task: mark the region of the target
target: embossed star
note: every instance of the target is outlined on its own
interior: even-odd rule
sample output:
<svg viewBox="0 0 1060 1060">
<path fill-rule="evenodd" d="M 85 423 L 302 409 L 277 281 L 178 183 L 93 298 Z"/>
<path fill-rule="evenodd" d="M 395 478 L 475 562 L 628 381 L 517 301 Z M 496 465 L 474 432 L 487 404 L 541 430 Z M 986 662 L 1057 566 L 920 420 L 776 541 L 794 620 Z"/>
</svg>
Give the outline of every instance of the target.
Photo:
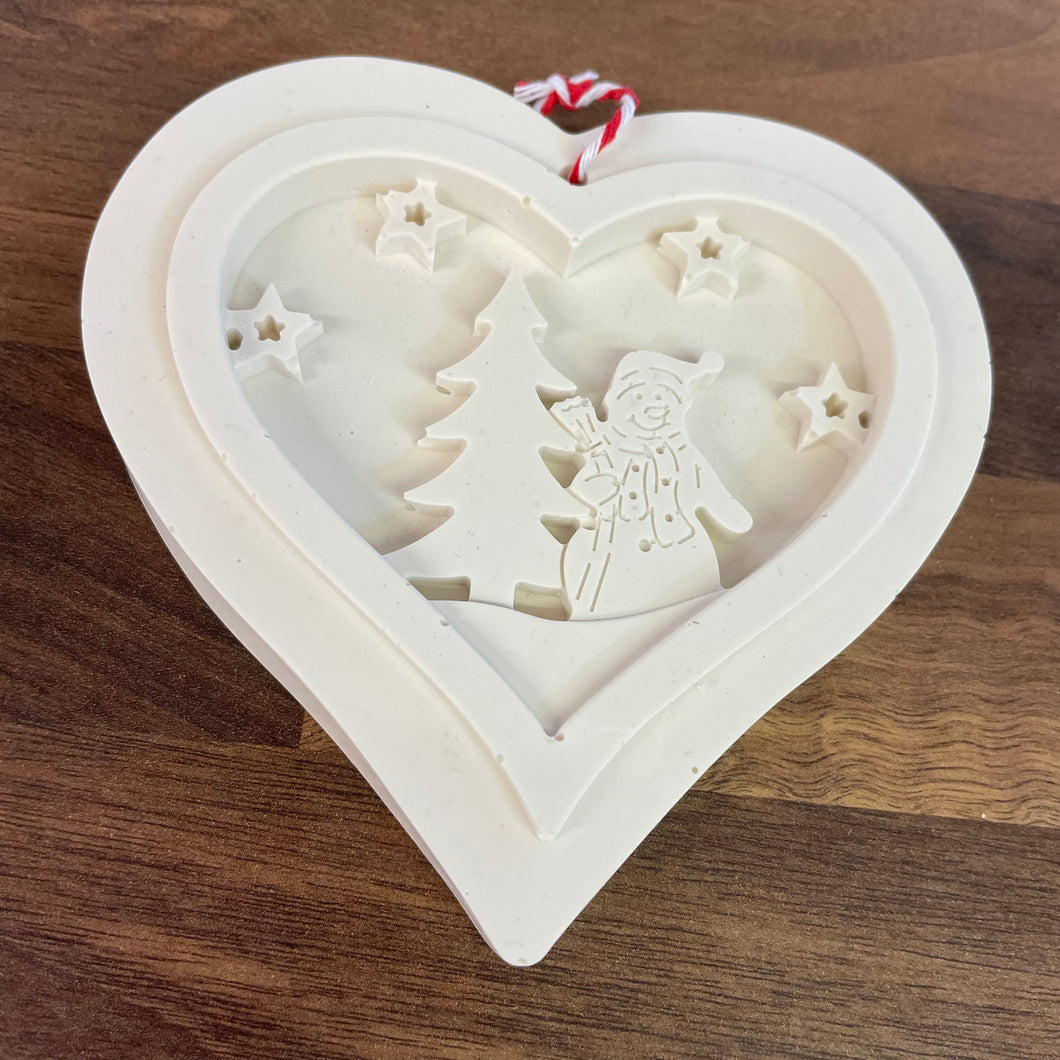
<svg viewBox="0 0 1060 1060">
<path fill-rule="evenodd" d="M 242 380 L 275 366 L 300 383 L 302 379 L 299 351 L 323 332 L 323 326 L 308 314 L 288 310 L 282 302 L 273 284 L 269 284 L 257 305 L 251 309 L 239 310 L 228 309 L 225 314 L 227 339 L 236 376 Z"/>
<path fill-rule="evenodd" d="M 433 271 L 437 244 L 464 234 L 467 222 L 467 216 L 438 202 L 433 182 L 418 180 L 413 190 L 406 192 L 395 190 L 377 195 L 377 203 L 384 217 L 384 223 L 377 239 L 375 248 L 377 254 L 408 253 L 429 272 Z"/>
<path fill-rule="evenodd" d="M 797 450 L 801 451 L 819 441 L 825 441 L 848 453 L 860 446 L 869 432 L 876 396 L 850 389 L 834 362 L 828 368 L 817 386 L 802 386 L 786 392 L 779 399 L 780 403 L 799 419 L 801 427 Z"/>
<path fill-rule="evenodd" d="M 660 238 L 659 251 L 681 271 L 677 293 L 678 298 L 702 287 L 726 301 L 731 300 L 737 289 L 737 264 L 750 244 L 738 235 L 724 232 L 718 227 L 717 218 L 698 218 L 695 230 L 666 232 Z"/>
</svg>

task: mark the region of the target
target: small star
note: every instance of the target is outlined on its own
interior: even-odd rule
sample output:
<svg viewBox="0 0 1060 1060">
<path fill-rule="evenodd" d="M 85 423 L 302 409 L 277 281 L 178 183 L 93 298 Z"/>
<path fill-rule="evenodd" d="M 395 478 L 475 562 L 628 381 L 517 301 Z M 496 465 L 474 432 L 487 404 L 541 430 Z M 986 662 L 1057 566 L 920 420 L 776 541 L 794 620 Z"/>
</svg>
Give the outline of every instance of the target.
<svg viewBox="0 0 1060 1060">
<path fill-rule="evenodd" d="M 737 290 L 737 264 L 750 244 L 737 235 L 724 232 L 718 227 L 717 218 L 697 218 L 695 230 L 666 232 L 661 236 L 659 248 L 665 258 L 682 271 L 677 292 L 678 298 L 703 286 L 725 301 L 730 301 Z"/>
<path fill-rule="evenodd" d="M 244 380 L 274 365 L 291 377 L 301 382 L 300 350 L 324 331 L 322 325 L 308 314 L 291 311 L 284 306 L 274 285 L 270 284 L 255 307 L 242 310 L 226 309 L 226 335 L 234 369 L 238 378 Z"/>
<path fill-rule="evenodd" d="M 849 453 L 860 445 L 868 434 L 876 399 L 874 395 L 853 390 L 847 385 L 834 362 L 828 368 L 817 386 L 802 386 L 786 392 L 779 398 L 780 403 L 799 419 L 801 427 L 799 439 L 796 448 L 800 451 L 823 440 Z"/>
<path fill-rule="evenodd" d="M 263 341 L 267 339 L 275 341 L 279 341 L 280 337 L 280 333 L 286 326 L 283 322 L 278 323 L 271 314 L 262 321 L 255 323 L 259 340 Z"/>
<path fill-rule="evenodd" d="M 436 184 L 418 179 L 413 190 L 406 192 L 395 190 L 377 195 L 377 203 L 384 217 L 384 223 L 377 239 L 375 248 L 377 255 L 407 252 L 428 271 L 432 273 L 437 244 L 466 233 L 467 216 L 439 203 L 435 193 Z"/>
</svg>

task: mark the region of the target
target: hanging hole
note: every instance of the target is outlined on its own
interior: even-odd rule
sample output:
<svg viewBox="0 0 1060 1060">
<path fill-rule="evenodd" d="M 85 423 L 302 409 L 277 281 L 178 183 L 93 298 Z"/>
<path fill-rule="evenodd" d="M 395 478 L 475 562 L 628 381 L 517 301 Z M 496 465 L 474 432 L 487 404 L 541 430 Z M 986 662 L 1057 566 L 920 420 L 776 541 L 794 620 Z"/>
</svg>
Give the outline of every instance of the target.
<svg viewBox="0 0 1060 1060">
<path fill-rule="evenodd" d="M 242 332 L 237 328 L 229 328 L 226 333 L 227 344 L 230 351 L 236 351 L 242 346 L 243 338 Z"/>
<path fill-rule="evenodd" d="M 858 422 L 862 429 L 868 429 L 871 423 L 871 414 L 867 411 L 862 411 L 858 417 Z"/>
</svg>

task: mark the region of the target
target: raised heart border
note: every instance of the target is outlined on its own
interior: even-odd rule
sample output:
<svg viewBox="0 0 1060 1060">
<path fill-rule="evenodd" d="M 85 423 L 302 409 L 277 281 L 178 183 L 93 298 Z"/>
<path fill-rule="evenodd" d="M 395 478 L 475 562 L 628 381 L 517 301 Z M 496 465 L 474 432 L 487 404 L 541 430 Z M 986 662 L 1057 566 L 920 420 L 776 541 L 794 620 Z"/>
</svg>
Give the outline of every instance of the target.
<svg viewBox="0 0 1060 1060">
<path fill-rule="evenodd" d="M 167 314 L 175 362 L 196 415 L 227 467 L 300 551 L 315 563 L 475 728 L 515 789 L 540 837 L 556 836 L 595 778 L 626 742 L 674 698 L 827 580 L 881 522 L 912 472 L 925 440 L 935 397 L 935 348 L 930 319 L 912 279 L 888 244 L 846 207 L 799 181 L 745 164 L 675 163 L 628 172 L 586 189 L 566 185 L 519 153 L 474 134 L 414 119 L 343 119 L 309 125 L 269 138 L 226 166 L 200 193 L 178 231 L 169 271 Z M 437 181 L 454 203 L 517 235 L 562 275 L 585 268 L 618 246 L 707 209 L 720 210 L 747 238 L 790 259 L 797 253 L 837 297 L 860 303 L 853 321 L 863 348 L 877 347 L 875 381 L 881 407 L 875 441 L 826 509 L 776 556 L 735 587 L 696 608 L 590 697 L 554 736 L 546 733 L 495 669 L 331 509 L 283 455 L 244 397 L 228 360 L 217 293 L 230 290 L 247 254 L 276 225 L 312 204 L 423 178 Z"/>
<path fill-rule="evenodd" d="M 277 527 L 249 494 L 232 490 L 233 480 L 184 398 L 166 332 L 166 267 L 177 229 L 198 192 L 232 157 L 287 128 L 348 115 L 422 116 L 508 144 L 554 175 L 577 153 L 578 143 L 494 90 L 445 72 L 378 60 L 330 59 L 277 68 L 225 86 L 178 115 L 140 154 L 107 206 L 89 255 L 84 303 L 86 355 L 104 414 L 156 525 L 195 584 L 233 629 L 318 718 L 378 790 L 444 876 L 490 943 L 512 963 L 529 963 L 543 955 L 573 917 L 705 765 L 778 699 L 849 642 L 888 602 L 921 562 L 959 503 L 978 459 L 990 396 L 986 335 L 968 279 L 942 233 L 910 195 L 864 160 L 815 136 L 765 122 L 722 115 L 666 115 L 639 120 L 638 132 L 599 161 L 601 177 L 651 164 L 684 160 L 732 161 L 732 154 L 782 160 L 793 175 L 846 204 L 888 240 L 911 273 L 932 317 L 939 359 L 939 390 L 924 452 L 900 498 L 843 570 L 842 622 L 833 593 L 813 591 L 764 633 L 738 649 L 635 734 L 592 784 L 555 840 L 544 844 L 517 822 L 522 812 L 488 750 L 449 710 L 438 710 L 438 694 Z M 290 608 L 308 596 L 314 601 L 312 618 L 291 629 Z M 395 727 L 391 705 L 401 702 L 402 724 Z"/>
</svg>

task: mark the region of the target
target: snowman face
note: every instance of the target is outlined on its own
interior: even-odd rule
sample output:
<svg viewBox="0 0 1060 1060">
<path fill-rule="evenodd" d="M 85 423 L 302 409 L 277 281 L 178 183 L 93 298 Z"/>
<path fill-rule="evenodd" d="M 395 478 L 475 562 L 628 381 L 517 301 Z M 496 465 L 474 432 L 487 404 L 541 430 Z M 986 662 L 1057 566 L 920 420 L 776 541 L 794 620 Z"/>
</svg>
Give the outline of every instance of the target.
<svg viewBox="0 0 1060 1060">
<path fill-rule="evenodd" d="M 659 433 L 669 426 L 680 425 L 684 396 L 675 380 L 670 373 L 654 372 L 633 372 L 621 380 L 617 392 L 608 399 L 609 415 L 614 421 L 631 424 L 638 432 Z"/>
</svg>

